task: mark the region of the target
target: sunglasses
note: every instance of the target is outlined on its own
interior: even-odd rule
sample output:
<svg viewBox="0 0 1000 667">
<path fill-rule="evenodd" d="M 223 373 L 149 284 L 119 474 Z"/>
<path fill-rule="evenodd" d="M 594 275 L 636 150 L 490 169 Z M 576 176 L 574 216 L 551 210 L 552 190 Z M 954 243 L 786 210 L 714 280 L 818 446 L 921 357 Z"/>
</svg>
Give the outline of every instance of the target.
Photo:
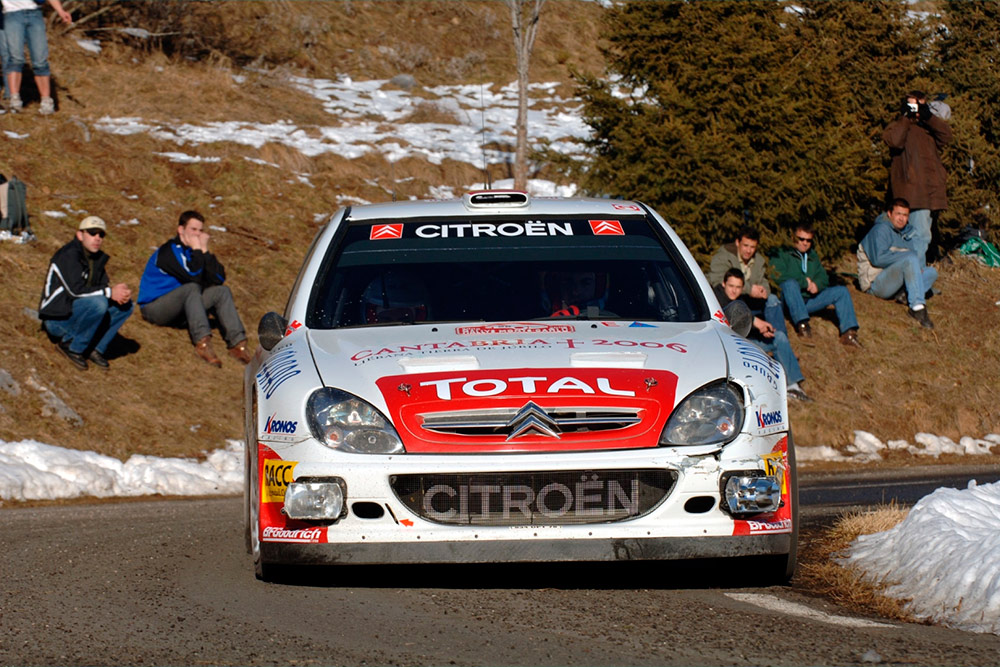
<svg viewBox="0 0 1000 667">
<path fill-rule="evenodd" d="M 106 235 L 106 232 L 104 230 L 96 229 L 89 229 L 85 230 L 85 233 L 91 236 L 99 236 L 103 239 Z"/>
<path fill-rule="evenodd" d="M 801 242 L 805 242 L 812 243 L 814 239 L 800 236 L 796 236 L 796 239 Z"/>
</svg>

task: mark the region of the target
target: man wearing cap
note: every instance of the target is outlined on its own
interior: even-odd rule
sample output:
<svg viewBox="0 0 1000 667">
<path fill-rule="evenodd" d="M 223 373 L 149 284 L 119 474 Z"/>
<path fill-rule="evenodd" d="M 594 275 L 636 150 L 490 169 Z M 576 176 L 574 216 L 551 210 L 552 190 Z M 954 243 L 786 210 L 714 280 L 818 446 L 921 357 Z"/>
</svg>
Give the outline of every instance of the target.
<svg viewBox="0 0 1000 667">
<path fill-rule="evenodd" d="M 58 250 L 51 259 L 40 302 L 39 313 L 44 328 L 56 341 L 57 348 L 80 370 L 88 370 L 88 360 L 104 370 L 110 366 L 104 355 L 109 344 L 132 311 L 131 290 L 125 283 L 111 285 L 105 267 L 110 257 L 101 250 L 107 229 L 105 222 L 97 216 L 88 216 L 81 221 L 74 239 Z"/>
<path fill-rule="evenodd" d="M 204 217 L 196 211 L 188 210 L 180 215 L 176 236 L 159 247 L 149 259 L 141 279 L 138 301 L 143 319 L 155 325 L 172 325 L 186 323 L 197 357 L 214 366 L 221 367 L 221 362 L 211 346 L 211 328 L 208 318 L 208 311 L 214 311 L 231 356 L 245 364 L 251 360 L 244 328 L 236 309 L 231 292 L 225 282 L 225 269 L 214 254 L 208 252 L 209 235 L 204 231 Z"/>
</svg>

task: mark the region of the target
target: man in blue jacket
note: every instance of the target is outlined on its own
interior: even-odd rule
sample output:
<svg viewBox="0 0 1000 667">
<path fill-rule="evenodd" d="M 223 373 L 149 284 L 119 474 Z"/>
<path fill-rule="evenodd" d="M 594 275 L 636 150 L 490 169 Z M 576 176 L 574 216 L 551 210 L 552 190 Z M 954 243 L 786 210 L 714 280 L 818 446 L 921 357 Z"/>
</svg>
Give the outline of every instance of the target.
<svg viewBox="0 0 1000 667">
<path fill-rule="evenodd" d="M 252 358 L 247 346 L 245 330 L 236 309 L 231 292 L 225 284 L 225 269 L 215 256 L 208 252 L 209 235 L 204 232 L 204 217 L 195 210 L 181 213 L 175 237 L 158 248 L 149 259 L 141 279 L 138 301 L 142 318 L 153 324 L 168 326 L 186 324 L 197 355 L 206 362 L 217 367 L 223 365 L 211 346 L 211 328 L 208 318 L 208 311 L 214 311 L 231 356 L 246 364 Z"/>
<path fill-rule="evenodd" d="M 925 266 L 919 254 L 913 229 L 908 223 L 910 208 L 908 200 L 898 198 L 893 200 L 887 211 L 879 215 L 872 228 L 860 243 L 857 254 L 859 282 L 861 289 L 884 299 L 893 299 L 904 288 L 909 309 L 908 313 L 925 328 L 934 329 L 926 308 L 926 295 L 931 289 L 937 278 L 937 272 L 933 267 Z"/>
</svg>

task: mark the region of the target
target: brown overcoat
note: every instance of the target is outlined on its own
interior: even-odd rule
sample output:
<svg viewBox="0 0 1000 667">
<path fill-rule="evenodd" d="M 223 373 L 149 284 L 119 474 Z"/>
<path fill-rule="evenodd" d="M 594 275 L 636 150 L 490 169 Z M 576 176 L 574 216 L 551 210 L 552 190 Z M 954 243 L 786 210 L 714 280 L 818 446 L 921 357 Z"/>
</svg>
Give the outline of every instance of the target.
<svg viewBox="0 0 1000 667">
<path fill-rule="evenodd" d="M 902 198 L 908 201 L 912 210 L 920 209 L 943 210 L 947 208 L 946 173 L 940 159 L 939 149 L 952 140 L 952 131 L 947 122 L 932 114 L 929 120 L 922 122 L 903 116 L 894 121 L 884 130 L 882 138 L 889 147 L 892 160 L 890 168 L 890 189 L 893 198 Z"/>
</svg>

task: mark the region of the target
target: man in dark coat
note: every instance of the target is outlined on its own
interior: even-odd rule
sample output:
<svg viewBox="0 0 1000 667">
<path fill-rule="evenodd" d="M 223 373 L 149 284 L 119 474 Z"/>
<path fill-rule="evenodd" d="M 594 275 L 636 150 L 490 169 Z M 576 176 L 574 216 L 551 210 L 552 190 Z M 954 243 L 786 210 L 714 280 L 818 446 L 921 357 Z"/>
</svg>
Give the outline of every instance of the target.
<svg viewBox="0 0 1000 667">
<path fill-rule="evenodd" d="M 44 328 L 56 340 L 58 349 L 80 370 L 88 370 L 88 360 L 104 370 L 110 366 L 104 356 L 111 341 L 132 312 L 131 290 L 124 282 L 111 286 L 105 267 L 110 257 L 101 250 L 106 233 L 106 223 L 98 216 L 88 216 L 82 220 L 74 239 L 57 251 L 51 259 L 38 311 Z"/>
<path fill-rule="evenodd" d="M 926 264 L 926 253 L 931 240 L 932 212 L 947 209 L 946 174 L 939 155 L 940 149 L 951 141 L 953 135 L 948 123 L 932 113 L 924 93 L 920 91 L 912 91 L 904 98 L 903 113 L 884 130 L 882 138 L 889 147 L 892 160 L 889 179 L 892 199 L 906 199 L 910 205 L 909 225 L 914 229 L 914 248 L 922 265 Z"/>
</svg>

